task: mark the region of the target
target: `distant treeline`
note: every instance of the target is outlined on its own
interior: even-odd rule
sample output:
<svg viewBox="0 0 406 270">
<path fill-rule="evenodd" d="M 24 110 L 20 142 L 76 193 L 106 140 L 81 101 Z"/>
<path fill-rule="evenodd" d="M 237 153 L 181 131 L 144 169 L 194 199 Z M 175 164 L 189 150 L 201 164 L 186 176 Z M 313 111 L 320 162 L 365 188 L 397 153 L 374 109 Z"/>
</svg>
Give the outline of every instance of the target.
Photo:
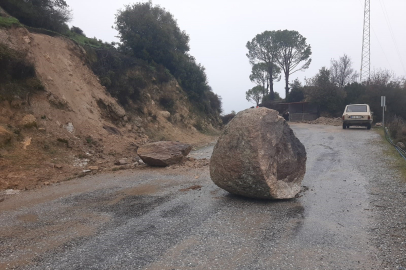
<svg viewBox="0 0 406 270">
<path fill-rule="evenodd" d="M 362 83 L 356 82 L 354 77 L 340 84 L 332 73 L 332 69 L 328 69 L 323 66 L 313 78 L 307 79 L 304 86 L 296 79 L 291 85 L 291 92 L 286 101 L 290 102 L 307 101 L 318 105 L 319 111 L 323 114 L 339 117 L 342 115 L 345 105 L 349 104 L 366 103 L 370 105 L 371 109 L 374 113 L 374 122 L 382 121 L 382 110 L 380 102 L 382 96 L 386 96 L 387 108 L 387 114 L 392 116 L 396 115 L 406 119 L 406 81 L 395 77 L 392 73 L 386 70 L 379 70 L 372 73 L 370 79 Z"/>
</svg>

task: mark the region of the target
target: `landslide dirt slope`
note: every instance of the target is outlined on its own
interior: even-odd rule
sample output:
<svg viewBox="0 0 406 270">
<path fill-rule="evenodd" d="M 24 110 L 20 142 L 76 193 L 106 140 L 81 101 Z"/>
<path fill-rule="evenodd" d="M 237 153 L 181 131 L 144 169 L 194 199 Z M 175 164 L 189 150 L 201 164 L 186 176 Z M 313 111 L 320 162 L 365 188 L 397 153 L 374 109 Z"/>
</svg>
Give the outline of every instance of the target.
<svg viewBox="0 0 406 270">
<path fill-rule="evenodd" d="M 64 180 L 81 175 L 84 170 L 91 169 L 93 173 L 108 170 L 133 167 L 137 165 L 136 151 L 138 146 L 150 141 L 162 140 L 176 140 L 197 145 L 204 144 L 212 140 L 212 137 L 204 135 L 196 130 L 193 126 L 197 121 L 204 121 L 190 112 L 191 106 L 183 92 L 174 80 L 166 84 L 158 86 L 150 84 L 142 93 L 145 105 L 139 115 L 125 111 L 100 83 L 98 77 L 85 65 L 86 51 L 72 41 L 64 38 L 31 33 L 22 27 L 11 29 L 0 29 L 0 42 L 15 50 L 27 52 L 27 57 L 35 66 L 37 75 L 46 90 L 23 99 L 17 98 L 11 101 L 2 101 L 0 105 L 0 136 L 11 136 L 11 140 L 0 147 L 0 189 L 28 189 Z M 177 111 L 172 115 L 158 105 L 159 94 L 170 93 L 175 98 Z M 126 157 L 122 164 L 127 163 L 124 167 L 115 167 L 114 163 Z"/>
</svg>

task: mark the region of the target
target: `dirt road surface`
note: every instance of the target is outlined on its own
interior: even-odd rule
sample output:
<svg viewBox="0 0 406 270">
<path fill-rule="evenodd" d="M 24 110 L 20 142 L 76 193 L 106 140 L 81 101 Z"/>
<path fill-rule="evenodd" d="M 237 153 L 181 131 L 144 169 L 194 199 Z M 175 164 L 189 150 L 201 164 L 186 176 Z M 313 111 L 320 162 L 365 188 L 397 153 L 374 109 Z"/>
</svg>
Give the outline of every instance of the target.
<svg viewBox="0 0 406 270">
<path fill-rule="evenodd" d="M 117 172 L 113 174 L 90 176 L 7 197 L 0 205 L 0 269 L 248 269 L 406 269 L 406 183 L 393 166 L 393 158 L 384 154 L 389 147 L 374 130 L 352 128 L 343 131 L 340 127 L 318 125 L 294 124 L 292 128 L 305 146 L 308 154 L 307 172 L 303 181 L 303 190 L 296 199 L 277 201 L 262 201 L 233 196 L 215 186 L 210 180 L 208 166 L 199 167 L 187 166 Z M 213 147 L 206 147 L 192 153 L 195 158 L 208 158 Z"/>
</svg>

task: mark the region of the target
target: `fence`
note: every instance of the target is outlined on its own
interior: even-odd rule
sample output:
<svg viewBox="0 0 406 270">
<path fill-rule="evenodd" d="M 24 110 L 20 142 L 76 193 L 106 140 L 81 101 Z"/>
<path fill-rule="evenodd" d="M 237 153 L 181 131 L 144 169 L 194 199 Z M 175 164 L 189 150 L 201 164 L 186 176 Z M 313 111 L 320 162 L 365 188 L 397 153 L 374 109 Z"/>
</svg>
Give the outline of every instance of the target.
<svg viewBox="0 0 406 270">
<path fill-rule="evenodd" d="M 393 144 L 393 140 L 390 137 L 390 136 L 386 127 L 384 128 L 385 136 L 386 140 L 393 146 L 394 146 L 398 153 L 406 160 L 406 151 L 401 148 L 394 143 Z"/>
</svg>

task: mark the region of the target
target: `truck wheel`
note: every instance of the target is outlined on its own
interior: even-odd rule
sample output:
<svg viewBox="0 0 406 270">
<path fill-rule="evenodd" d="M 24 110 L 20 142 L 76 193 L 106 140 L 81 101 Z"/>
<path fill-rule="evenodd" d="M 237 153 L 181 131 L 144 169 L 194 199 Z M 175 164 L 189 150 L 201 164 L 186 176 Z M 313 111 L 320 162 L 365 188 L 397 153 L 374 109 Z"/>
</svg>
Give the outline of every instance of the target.
<svg viewBox="0 0 406 270">
<path fill-rule="evenodd" d="M 368 124 L 367 127 L 368 130 L 372 129 L 371 128 L 371 124 Z"/>
<path fill-rule="evenodd" d="M 346 129 L 347 126 L 343 123 L 343 127 L 342 125 L 343 129 Z"/>
</svg>

